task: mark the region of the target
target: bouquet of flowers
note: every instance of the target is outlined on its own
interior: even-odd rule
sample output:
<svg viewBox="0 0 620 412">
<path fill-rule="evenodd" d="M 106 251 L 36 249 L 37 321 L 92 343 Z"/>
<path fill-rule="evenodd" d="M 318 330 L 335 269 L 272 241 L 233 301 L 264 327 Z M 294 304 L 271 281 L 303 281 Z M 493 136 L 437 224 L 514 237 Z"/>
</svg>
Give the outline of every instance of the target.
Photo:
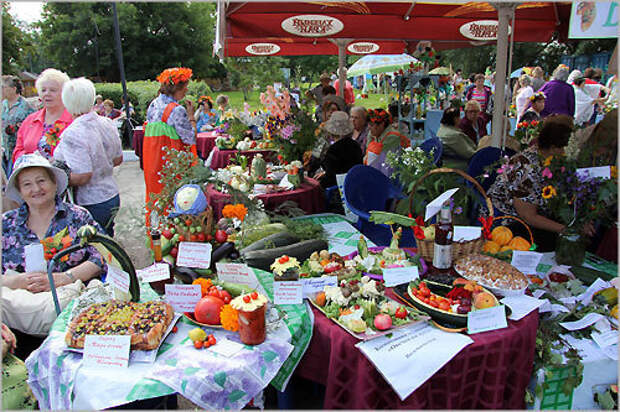
<svg viewBox="0 0 620 412">
<path fill-rule="evenodd" d="M 530 122 L 524 121 L 517 124 L 517 127 L 515 133 L 515 138 L 524 146 L 528 146 L 533 140 L 537 138 L 540 133 L 542 129 L 543 123 L 542 121 L 533 120 Z"/>
</svg>

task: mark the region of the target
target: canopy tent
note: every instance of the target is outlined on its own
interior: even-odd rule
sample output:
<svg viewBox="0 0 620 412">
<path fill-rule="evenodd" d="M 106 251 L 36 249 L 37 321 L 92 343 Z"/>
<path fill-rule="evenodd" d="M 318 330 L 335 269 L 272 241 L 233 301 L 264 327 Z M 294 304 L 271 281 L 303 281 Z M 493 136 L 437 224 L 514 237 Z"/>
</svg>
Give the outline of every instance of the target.
<svg viewBox="0 0 620 412">
<path fill-rule="evenodd" d="M 416 63 L 418 60 L 411 56 L 403 53 L 404 54 L 380 55 L 368 55 L 361 58 L 350 67 L 347 72 L 347 77 L 352 77 L 367 74 L 372 74 L 387 73 L 397 71 L 401 69 L 405 69 L 409 67 L 410 63 Z"/>
</svg>

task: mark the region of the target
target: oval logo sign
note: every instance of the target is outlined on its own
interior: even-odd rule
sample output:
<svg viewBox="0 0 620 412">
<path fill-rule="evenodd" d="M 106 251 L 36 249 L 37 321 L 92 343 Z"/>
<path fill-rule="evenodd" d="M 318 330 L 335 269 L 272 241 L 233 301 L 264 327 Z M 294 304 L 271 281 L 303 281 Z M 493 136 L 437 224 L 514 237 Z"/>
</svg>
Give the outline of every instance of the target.
<svg viewBox="0 0 620 412">
<path fill-rule="evenodd" d="M 253 55 L 270 55 L 275 54 L 279 52 L 281 48 L 277 44 L 271 43 L 253 43 L 245 47 L 246 52 Z"/>
<path fill-rule="evenodd" d="M 283 20 L 281 24 L 282 29 L 292 34 L 307 37 L 319 37 L 332 35 L 338 33 L 344 28 L 344 24 L 339 20 L 332 17 L 321 15 L 298 15 Z"/>
<path fill-rule="evenodd" d="M 467 38 L 473 40 L 478 40 L 482 41 L 491 40 L 497 40 L 498 21 L 494 20 L 480 20 L 467 23 L 461 26 L 459 30 L 462 35 Z M 510 34 L 511 29 L 509 26 L 508 34 Z"/>
<path fill-rule="evenodd" d="M 347 46 L 348 51 L 352 53 L 359 54 L 368 54 L 373 53 L 379 50 L 381 48 L 378 44 L 371 42 L 355 42 Z"/>
</svg>

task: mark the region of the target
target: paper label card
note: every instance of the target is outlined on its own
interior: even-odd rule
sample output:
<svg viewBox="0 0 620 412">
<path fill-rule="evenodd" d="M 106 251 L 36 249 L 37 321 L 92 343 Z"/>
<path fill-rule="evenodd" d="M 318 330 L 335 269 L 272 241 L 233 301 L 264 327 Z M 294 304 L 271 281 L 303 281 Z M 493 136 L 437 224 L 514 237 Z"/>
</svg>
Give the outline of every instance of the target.
<svg viewBox="0 0 620 412">
<path fill-rule="evenodd" d="M 244 349 L 244 345 L 227 339 L 222 339 L 217 341 L 216 345 L 210 347 L 209 350 L 210 350 L 226 357 L 231 357 L 239 352 Z"/>
<path fill-rule="evenodd" d="M 599 167 L 577 168 L 576 173 L 581 179 L 586 180 L 596 178 L 611 179 L 611 166 L 603 166 Z"/>
<path fill-rule="evenodd" d="M 596 313 L 589 313 L 581 319 L 573 322 L 564 322 L 558 323 L 563 327 L 568 330 L 572 331 L 582 329 L 587 327 L 591 325 L 604 318 L 604 316 L 600 314 Z"/>
<path fill-rule="evenodd" d="M 507 327 L 507 323 L 505 311 L 505 306 L 500 305 L 490 308 L 472 311 L 468 313 L 467 323 L 468 333 L 471 334 L 479 333 L 493 330 L 505 328 Z"/>
<path fill-rule="evenodd" d="M 300 280 L 303 285 L 303 295 L 305 298 L 312 297 L 317 293 L 323 291 L 325 286 L 337 286 L 338 282 L 337 276 L 323 276 L 325 277 L 313 278 L 304 278 Z"/>
<path fill-rule="evenodd" d="M 386 287 L 391 287 L 411 282 L 419 277 L 418 266 L 408 266 L 410 267 L 387 268 L 383 269 L 383 278 Z"/>
<path fill-rule="evenodd" d="M 200 285 L 188 285 L 166 284 L 165 287 L 165 301 L 171 305 L 176 312 L 193 312 L 197 303 L 202 297 L 201 289 Z"/>
<path fill-rule="evenodd" d="M 131 337 L 127 335 L 86 335 L 85 340 L 83 354 L 83 366 L 91 368 L 109 368 L 111 367 L 126 368 L 128 365 Z"/>
<path fill-rule="evenodd" d="M 106 282 L 111 284 L 114 287 L 125 293 L 129 292 L 129 285 L 130 283 L 129 274 L 121 269 L 108 264 L 108 270 L 106 280 Z"/>
<path fill-rule="evenodd" d="M 229 263 L 216 263 L 217 276 L 220 280 L 240 284 L 245 285 L 253 289 L 257 288 L 258 282 L 254 271 L 245 264 Z"/>
<path fill-rule="evenodd" d="M 177 266 L 208 269 L 211 264 L 211 259 L 212 245 L 209 243 L 187 242 L 180 242 L 176 263 Z"/>
<path fill-rule="evenodd" d="M 530 313 L 546 303 L 548 300 L 543 300 L 532 297 L 525 295 L 519 295 L 513 296 L 506 297 L 500 300 L 500 302 L 510 307 L 512 311 L 511 316 L 510 314 L 509 319 L 517 321 L 521 319 Z"/>
<path fill-rule="evenodd" d="M 164 263 L 156 263 L 141 270 L 137 270 L 137 276 L 141 278 L 145 282 L 153 282 L 158 281 L 165 280 L 170 278 L 170 268 L 168 264 Z"/>
<path fill-rule="evenodd" d="M 482 227 L 472 226 L 454 226 L 453 239 L 454 242 L 461 241 L 466 241 L 478 239 L 481 235 L 482 231 Z"/>
<path fill-rule="evenodd" d="M 303 284 L 299 281 L 273 281 L 274 287 L 274 302 L 276 305 L 293 304 L 302 304 L 303 298 Z"/>
<path fill-rule="evenodd" d="M 512 260 L 511 264 L 520 271 L 525 274 L 537 274 L 537 267 L 542 257 L 542 253 L 526 251 L 522 251 L 514 250 L 512 256 Z"/>
<path fill-rule="evenodd" d="M 592 339 L 596 342 L 599 347 L 604 348 L 618 343 L 618 331 L 613 329 L 606 332 L 600 333 L 595 331 L 591 333 Z"/>
<path fill-rule="evenodd" d="M 25 268 L 26 272 L 42 272 L 47 273 L 47 263 L 44 257 L 44 246 L 40 243 L 36 243 L 34 244 L 26 245 L 24 249 L 25 249 Z"/>
<path fill-rule="evenodd" d="M 454 188 L 448 190 L 440 195 L 429 203 L 427 205 L 425 211 L 425 216 L 424 221 L 427 221 L 437 214 L 440 210 L 443 203 L 450 199 L 458 190 L 458 188 Z"/>
<path fill-rule="evenodd" d="M 615 344 L 614 345 L 608 346 L 602 349 L 603 353 L 608 357 L 615 361 L 618 361 L 618 346 L 619 345 Z"/>
</svg>

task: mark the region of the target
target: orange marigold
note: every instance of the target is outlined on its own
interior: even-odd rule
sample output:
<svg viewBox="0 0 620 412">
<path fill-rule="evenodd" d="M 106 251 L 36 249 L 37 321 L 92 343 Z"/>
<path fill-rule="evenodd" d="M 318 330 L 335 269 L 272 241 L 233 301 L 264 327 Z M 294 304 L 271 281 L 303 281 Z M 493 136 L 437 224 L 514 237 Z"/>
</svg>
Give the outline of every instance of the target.
<svg viewBox="0 0 620 412">
<path fill-rule="evenodd" d="M 222 327 L 227 330 L 235 332 L 239 330 L 238 318 L 238 314 L 237 310 L 233 308 L 230 304 L 226 304 L 221 307 L 220 313 L 220 318 Z"/>
<path fill-rule="evenodd" d="M 203 278 L 196 278 L 192 283 L 192 285 L 200 285 L 202 297 L 206 296 L 210 287 L 213 285 L 211 279 Z"/>
<path fill-rule="evenodd" d="M 181 82 L 188 82 L 192 76 L 193 73 L 191 69 L 182 67 L 176 67 L 174 68 L 169 68 L 165 70 L 157 77 L 157 81 L 164 84 L 167 83 L 173 84 L 177 84 Z"/>
<path fill-rule="evenodd" d="M 236 218 L 243 222 L 248 210 L 243 204 L 235 204 L 233 205 L 229 204 L 223 207 L 222 216 L 226 218 Z"/>
</svg>

